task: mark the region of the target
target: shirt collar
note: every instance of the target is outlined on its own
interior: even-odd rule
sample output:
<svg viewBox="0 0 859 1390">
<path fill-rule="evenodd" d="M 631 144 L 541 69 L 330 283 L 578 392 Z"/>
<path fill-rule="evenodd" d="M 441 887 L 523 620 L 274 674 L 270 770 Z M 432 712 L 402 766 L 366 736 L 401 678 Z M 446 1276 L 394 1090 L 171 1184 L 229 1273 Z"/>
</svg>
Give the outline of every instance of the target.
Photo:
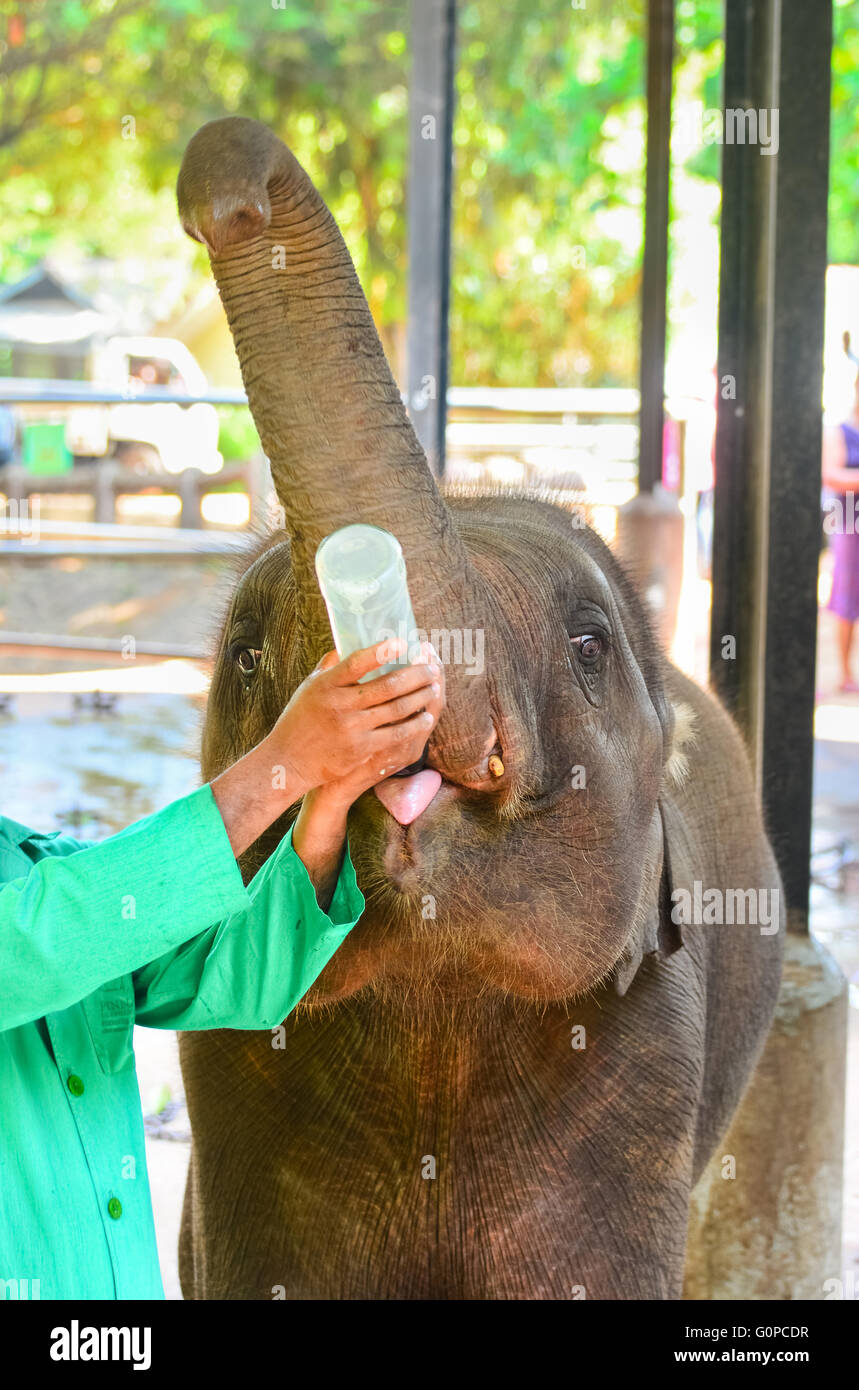
<svg viewBox="0 0 859 1390">
<path fill-rule="evenodd" d="M 55 838 L 59 832 L 41 833 L 5 817 L 0 816 L 0 839 L 5 839 L 14 846 L 19 846 L 29 841 L 47 840 Z"/>
</svg>

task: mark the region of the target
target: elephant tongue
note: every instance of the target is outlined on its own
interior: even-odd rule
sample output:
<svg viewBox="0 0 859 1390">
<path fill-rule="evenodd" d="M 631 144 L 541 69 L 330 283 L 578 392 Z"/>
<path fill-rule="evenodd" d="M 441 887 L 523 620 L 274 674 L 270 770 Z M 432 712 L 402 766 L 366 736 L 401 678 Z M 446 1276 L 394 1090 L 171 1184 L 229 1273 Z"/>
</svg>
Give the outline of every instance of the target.
<svg viewBox="0 0 859 1390">
<path fill-rule="evenodd" d="M 376 795 L 392 816 L 402 825 L 408 825 L 422 813 L 434 798 L 441 784 L 441 776 L 437 771 L 426 769 L 409 777 L 398 778 L 392 777 L 377 784 L 374 789 Z"/>
</svg>

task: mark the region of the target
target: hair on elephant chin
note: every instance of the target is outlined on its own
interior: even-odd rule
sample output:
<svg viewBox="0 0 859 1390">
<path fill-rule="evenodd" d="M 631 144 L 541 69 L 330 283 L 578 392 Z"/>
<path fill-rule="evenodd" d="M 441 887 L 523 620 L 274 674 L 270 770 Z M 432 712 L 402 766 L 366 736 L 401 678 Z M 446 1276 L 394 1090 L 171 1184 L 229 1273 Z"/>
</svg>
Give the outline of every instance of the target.
<svg viewBox="0 0 859 1390">
<path fill-rule="evenodd" d="M 687 702 L 673 702 L 673 732 L 670 752 L 663 772 L 663 785 L 667 788 L 679 789 L 684 786 L 690 774 L 689 751 L 696 741 L 697 730 L 695 712 Z"/>
</svg>

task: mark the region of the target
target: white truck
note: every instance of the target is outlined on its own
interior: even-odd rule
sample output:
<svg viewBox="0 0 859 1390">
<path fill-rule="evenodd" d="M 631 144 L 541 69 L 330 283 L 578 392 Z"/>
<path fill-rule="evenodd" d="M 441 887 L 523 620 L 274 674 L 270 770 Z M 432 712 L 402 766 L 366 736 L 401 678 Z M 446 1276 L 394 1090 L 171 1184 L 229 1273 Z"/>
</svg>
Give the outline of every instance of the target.
<svg viewBox="0 0 859 1390">
<path fill-rule="evenodd" d="M 92 352 L 92 387 L 123 394 L 127 399 L 122 404 L 74 406 L 69 412 L 66 428 L 66 444 L 73 457 L 89 460 L 111 455 L 141 473 L 175 475 L 190 466 L 210 475 L 221 470 L 224 460 L 218 449 L 219 420 L 215 405 L 201 403 L 145 402 L 148 393 L 206 394 L 208 386 L 204 373 L 188 348 L 177 339 L 150 337 L 112 337 Z"/>
</svg>

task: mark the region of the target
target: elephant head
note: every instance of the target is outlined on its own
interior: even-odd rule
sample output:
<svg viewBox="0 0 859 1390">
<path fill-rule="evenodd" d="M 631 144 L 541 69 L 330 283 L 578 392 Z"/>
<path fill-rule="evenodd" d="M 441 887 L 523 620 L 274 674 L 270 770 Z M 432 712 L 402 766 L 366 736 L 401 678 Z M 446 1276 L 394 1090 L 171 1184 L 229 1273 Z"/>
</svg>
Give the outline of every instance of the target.
<svg viewBox="0 0 859 1390">
<path fill-rule="evenodd" d="M 316 545 L 332 530 L 357 519 L 392 530 L 403 546 L 417 623 L 429 633 L 441 632 L 449 701 L 429 744 L 428 762 L 442 777 L 437 794 L 411 824 L 401 824 L 371 792 L 362 796 L 350 814 L 350 845 L 368 909 L 301 1007 L 334 1003 L 364 989 L 401 1001 L 442 990 L 473 999 L 494 991 L 539 1004 L 579 996 L 618 970 L 622 989 L 645 950 L 671 951 L 677 943 L 659 900 L 677 759 L 672 759 L 674 709 L 666 694 L 663 663 L 640 602 L 610 551 L 578 518 L 545 498 L 441 496 L 402 404 L 345 244 L 324 202 L 295 157 L 268 129 L 250 119 L 230 118 L 204 125 L 188 146 L 177 185 L 181 219 L 189 234 L 206 245 L 236 345 L 247 393 L 285 515 L 286 538 L 274 537 L 242 576 L 223 629 L 204 736 L 204 776 L 212 777 L 266 734 L 292 691 L 331 640 L 312 568 Z M 278 840 L 280 825 L 257 845 L 242 867 L 250 874 Z"/>
</svg>

